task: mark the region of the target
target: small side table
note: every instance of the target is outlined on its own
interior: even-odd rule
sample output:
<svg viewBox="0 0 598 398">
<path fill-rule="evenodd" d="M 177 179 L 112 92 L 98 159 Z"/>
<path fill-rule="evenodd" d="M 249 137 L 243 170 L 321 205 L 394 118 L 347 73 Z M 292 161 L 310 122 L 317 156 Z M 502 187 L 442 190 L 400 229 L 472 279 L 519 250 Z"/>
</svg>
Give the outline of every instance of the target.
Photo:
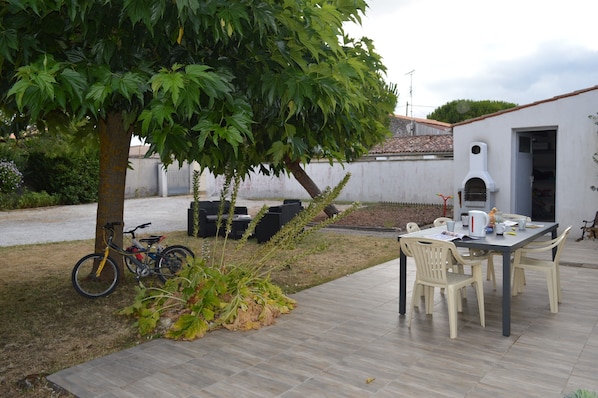
<svg viewBox="0 0 598 398">
<path fill-rule="evenodd" d="M 245 215 L 239 214 L 241 215 L 234 215 L 233 218 L 231 228 L 231 233 L 229 237 L 236 240 L 241 239 L 247 228 L 252 219 L 250 215 Z"/>
</svg>

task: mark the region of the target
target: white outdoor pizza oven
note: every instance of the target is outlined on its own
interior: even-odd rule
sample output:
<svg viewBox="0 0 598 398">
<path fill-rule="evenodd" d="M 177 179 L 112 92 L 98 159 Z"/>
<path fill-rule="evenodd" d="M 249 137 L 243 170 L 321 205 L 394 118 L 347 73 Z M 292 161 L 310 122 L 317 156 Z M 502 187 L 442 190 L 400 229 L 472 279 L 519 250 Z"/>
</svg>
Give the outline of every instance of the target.
<svg viewBox="0 0 598 398">
<path fill-rule="evenodd" d="M 495 195 L 498 189 L 488 170 L 487 144 L 482 142 L 471 142 L 469 149 L 469 170 L 459 189 L 459 193 L 461 209 L 461 214 L 466 214 L 471 210 L 479 210 L 489 212 L 495 205 Z"/>
</svg>

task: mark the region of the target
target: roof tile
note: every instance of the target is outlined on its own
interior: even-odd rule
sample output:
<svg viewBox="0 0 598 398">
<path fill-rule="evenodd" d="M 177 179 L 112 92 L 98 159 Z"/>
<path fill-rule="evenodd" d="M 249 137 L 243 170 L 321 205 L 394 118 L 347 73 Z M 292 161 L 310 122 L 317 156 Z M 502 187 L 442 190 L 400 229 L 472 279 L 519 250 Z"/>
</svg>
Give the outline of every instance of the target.
<svg viewBox="0 0 598 398">
<path fill-rule="evenodd" d="M 414 136 L 392 137 L 383 143 L 375 146 L 370 150 L 369 154 L 394 154 L 417 153 L 453 153 L 453 139 L 452 135 L 446 134 L 442 135 L 428 135 Z"/>
</svg>

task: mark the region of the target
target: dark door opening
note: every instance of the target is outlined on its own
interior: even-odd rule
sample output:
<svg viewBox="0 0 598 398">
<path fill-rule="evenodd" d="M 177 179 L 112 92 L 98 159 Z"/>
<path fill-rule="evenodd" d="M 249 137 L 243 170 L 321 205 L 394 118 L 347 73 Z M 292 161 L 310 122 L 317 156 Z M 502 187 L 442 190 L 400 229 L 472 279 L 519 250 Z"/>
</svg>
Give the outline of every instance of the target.
<svg viewBox="0 0 598 398">
<path fill-rule="evenodd" d="M 556 180 L 556 130 L 532 131 L 533 166 L 532 201 L 532 219 L 540 221 L 555 221 Z"/>
</svg>

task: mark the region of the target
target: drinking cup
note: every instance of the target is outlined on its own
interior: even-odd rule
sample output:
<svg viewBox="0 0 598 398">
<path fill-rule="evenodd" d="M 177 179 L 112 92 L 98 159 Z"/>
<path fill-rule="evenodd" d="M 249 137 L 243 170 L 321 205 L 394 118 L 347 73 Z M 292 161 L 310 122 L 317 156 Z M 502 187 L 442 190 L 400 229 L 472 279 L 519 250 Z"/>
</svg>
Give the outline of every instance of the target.
<svg viewBox="0 0 598 398">
<path fill-rule="evenodd" d="M 518 220 L 518 229 L 521 230 L 525 230 L 526 228 L 526 221 L 528 221 L 524 218 Z"/>
<path fill-rule="evenodd" d="M 463 227 L 468 227 L 469 225 L 469 216 L 467 215 L 462 215 L 461 218 L 462 223 Z"/>
<path fill-rule="evenodd" d="M 455 222 L 456 221 L 447 221 L 446 226 L 447 224 L 447 230 L 453 232 L 454 232 Z"/>
<path fill-rule="evenodd" d="M 505 231 L 505 224 L 503 223 L 498 223 L 497 225 L 496 223 L 495 230 L 497 235 L 503 235 Z"/>
</svg>

